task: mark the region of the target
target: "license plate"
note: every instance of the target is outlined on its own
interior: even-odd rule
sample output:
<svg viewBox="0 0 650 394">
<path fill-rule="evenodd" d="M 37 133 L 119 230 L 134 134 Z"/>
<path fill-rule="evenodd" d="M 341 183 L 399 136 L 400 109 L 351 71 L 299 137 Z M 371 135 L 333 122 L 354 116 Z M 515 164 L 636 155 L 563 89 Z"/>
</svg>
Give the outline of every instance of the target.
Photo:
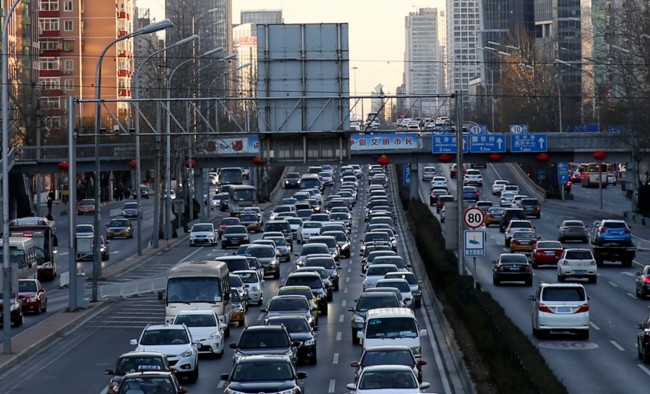
<svg viewBox="0 0 650 394">
<path fill-rule="evenodd" d="M 547 251 L 544 253 L 548 256 L 554 256 L 555 254 L 555 252 L 551 251 Z"/>
<path fill-rule="evenodd" d="M 558 307 L 557 309 L 556 307 L 556 312 L 561 313 L 570 313 L 571 311 L 571 307 Z"/>
<path fill-rule="evenodd" d="M 202 349 L 202 345 L 201 344 L 197 344 L 197 350 L 201 350 Z"/>
<path fill-rule="evenodd" d="M 586 274 L 588 272 L 585 270 L 577 270 L 576 269 L 575 274 L 580 275 Z"/>
<path fill-rule="evenodd" d="M 522 245 L 529 245 L 529 241 L 519 241 L 519 244 Z"/>
<path fill-rule="evenodd" d="M 509 270 L 512 271 L 519 271 L 519 268 L 517 267 L 509 267 Z"/>
</svg>

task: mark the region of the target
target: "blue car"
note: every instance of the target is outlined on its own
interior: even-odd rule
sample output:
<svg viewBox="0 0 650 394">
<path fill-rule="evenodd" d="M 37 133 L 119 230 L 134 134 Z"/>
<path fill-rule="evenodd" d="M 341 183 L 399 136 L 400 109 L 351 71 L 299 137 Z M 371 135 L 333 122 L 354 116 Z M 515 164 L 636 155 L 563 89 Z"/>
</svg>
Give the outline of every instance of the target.
<svg viewBox="0 0 650 394">
<path fill-rule="evenodd" d="M 480 192 L 476 187 L 472 186 L 464 186 L 463 189 L 463 199 L 466 200 L 478 201 L 480 198 Z"/>
<path fill-rule="evenodd" d="M 596 231 L 594 239 L 594 244 L 601 245 L 608 243 L 616 243 L 628 246 L 632 245 L 631 229 L 628 226 L 625 221 L 621 220 L 606 219 L 601 221 Z"/>
</svg>

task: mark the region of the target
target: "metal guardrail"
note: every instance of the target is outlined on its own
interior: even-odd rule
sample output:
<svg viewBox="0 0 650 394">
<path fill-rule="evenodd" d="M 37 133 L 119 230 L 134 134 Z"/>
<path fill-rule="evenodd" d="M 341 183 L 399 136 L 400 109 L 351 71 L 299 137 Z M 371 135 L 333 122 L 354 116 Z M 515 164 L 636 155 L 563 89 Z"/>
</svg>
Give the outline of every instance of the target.
<svg viewBox="0 0 650 394">
<path fill-rule="evenodd" d="M 138 294 L 148 293 L 160 291 L 166 289 L 167 275 L 156 277 L 123 282 L 100 283 L 98 287 L 98 298 L 102 299 L 122 297 L 126 297 Z"/>
</svg>

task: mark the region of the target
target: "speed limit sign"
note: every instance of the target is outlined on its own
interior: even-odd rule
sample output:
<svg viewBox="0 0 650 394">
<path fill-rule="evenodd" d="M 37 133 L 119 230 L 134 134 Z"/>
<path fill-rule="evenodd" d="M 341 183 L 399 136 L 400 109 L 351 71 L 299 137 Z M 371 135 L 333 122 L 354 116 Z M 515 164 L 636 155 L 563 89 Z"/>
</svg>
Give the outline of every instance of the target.
<svg viewBox="0 0 650 394">
<path fill-rule="evenodd" d="M 485 216 L 484 212 L 480 209 L 476 207 L 470 207 L 464 211 L 464 222 L 467 227 L 471 229 L 476 229 L 482 227 L 484 224 Z"/>
</svg>

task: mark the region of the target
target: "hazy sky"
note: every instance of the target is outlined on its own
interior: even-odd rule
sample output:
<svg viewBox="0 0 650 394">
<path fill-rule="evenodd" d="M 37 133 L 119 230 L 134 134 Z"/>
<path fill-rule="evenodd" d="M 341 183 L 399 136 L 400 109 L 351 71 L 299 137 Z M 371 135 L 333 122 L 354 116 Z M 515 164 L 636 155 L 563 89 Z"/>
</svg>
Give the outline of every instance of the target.
<svg viewBox="0 0 650 394">
<path fill-rule="evenodd" d="M 241 10 L 264 9 L 272 10 L 282 9 L 285 23 L 349 23 L 350 93 L 354 95 L 355 85 L 357 94 L 369 94 L 378 83 L 384 84 L 384 92 L 394 94 L 397 86 L 402 83 L 403 63 L 405 34 L 404 29 L 405 17 L 411 12 L 415 12 L 422 7 L 434 7 L 445 0 L 414 0 L 410 1 L 364 0 L 233 0 L 233 23 L 239 23 Z M 152 16 L 159 20 L 164 18 L 164 0 L 136 0 L 137 7 L 151 8 Z M 358 67 L 355 73 L 351 67 Z"/>
</svg>

